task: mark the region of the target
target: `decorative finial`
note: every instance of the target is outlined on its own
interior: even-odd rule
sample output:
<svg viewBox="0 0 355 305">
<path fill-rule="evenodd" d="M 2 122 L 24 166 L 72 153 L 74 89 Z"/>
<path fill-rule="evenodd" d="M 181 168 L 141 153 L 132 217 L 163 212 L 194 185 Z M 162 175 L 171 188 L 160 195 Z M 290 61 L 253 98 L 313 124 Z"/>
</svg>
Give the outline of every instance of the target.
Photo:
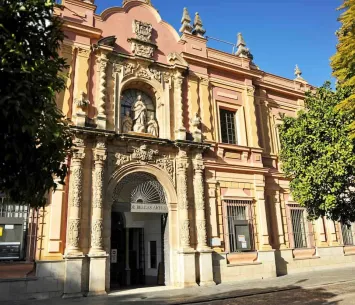
<svg viewBox="0 0 355 305">
<path fill-rule="evenodd" d="M 238 36 L 237 43 L 237 51 L 235 55 L 240 57 L 247 58 L 251 60 L 253 60 L 253 56 L 250 51 L 246 46 L 246 44 L 242 35 L 242 33 L 238 33 L 237 38 Z"/>
<path fill-rule="evenodd" d="M 193 26 L 194 28 L 192 33 L 195 35 L 200 36 L 198 37 L 203 37 L 206 32 L 207 31 L 203 28 L 203 24 L 198 12 L 196 12 Z"/>
<path fill-rule="evenodd" d="M 191 24 L 191 19 L 188 11 L 186 7 L 185 7 L 183 12 L 183 16 L 181 22 L 182 25 L 179 31 L 182 33 L 187 33 L 191 34 L 193 28 Z"/>
<path fill-rule="evenodd" d="M 302 76 L 301 78 L 302 72 L 299 68 L 297 64 L 296 65 L 294 71 L 294 75 L 296 76 L 295 80 L 303 80 Z"/>
</svg>

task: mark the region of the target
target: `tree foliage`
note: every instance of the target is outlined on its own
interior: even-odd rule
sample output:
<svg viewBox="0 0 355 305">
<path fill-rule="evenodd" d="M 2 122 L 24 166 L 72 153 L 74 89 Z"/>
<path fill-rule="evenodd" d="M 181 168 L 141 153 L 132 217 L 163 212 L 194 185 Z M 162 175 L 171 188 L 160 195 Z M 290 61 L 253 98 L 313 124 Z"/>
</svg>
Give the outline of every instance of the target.
<svg viewBox="0 0 355 305">
<path fill-rule="evenodd" d="M 337 32 L 338 41 L 336 54 L 331 59 L 331 65 L 333 70 L 333 74 L 337 79 L 338 85 L 346 87 L 355 87 L 355 0 L 345 0 L 343 4 L 339 8 L 342 12 L 338 20 L 341 22 L 341 27 Z M 355 111 L 355 90 L 345 99 L 338 106 L 343 110 L 348 110 Z M 354 130 L 355 126 L 355 122 L 352 127 Z"/>
<path fill-rule="evenodd" d="M 42 206 L 47 192 L 57 186 L 55 178 L 62 184 L 67 173 L 67 167 L 64 162 L 67 154 L 72 144 L 70 132 L 61 112 L 57 109 L 55 101 L 56 94 L 65 88 L 65 82 L 61 75 L 66 67 L 65 60 L 58 55 L 59 46 L 64 37 L 59 19 L 53 17 L 53 2 L 49 0 L 24 0 L 20 1 L 6 0 L 0 0 L 0 138 L 1 143 L 0 156 L 0 191 L 8 195 L 12 201 L 19 203 L 28 203 L 34 206 Z"/>
<path fill-rule="evenodd" d="M 297 118 L 283 117 L 283 124 L 280 128 L 280 138 L 282 150 L 280 156 L 285 174 L 292 179 L 290 185 L 294 199 L 302 206 L 306 207 L 310 218 L 314 219 L 323 216 L 342 222 L 355 221 L 355 141 L 349 137 L 349 125 L 355 118 L 354 114 L 349 112 L 339 112 L 335 110 L 339 102 L 348 98 L 351 93 L 350 88 L 340 88 L 335 92 L 330 89 L 330 84 L 326 83 L 323 87 L 317 89 L 315 93 L 308 92 L 305 101 L 305 109 L 299 112 Z"/>
</svg>

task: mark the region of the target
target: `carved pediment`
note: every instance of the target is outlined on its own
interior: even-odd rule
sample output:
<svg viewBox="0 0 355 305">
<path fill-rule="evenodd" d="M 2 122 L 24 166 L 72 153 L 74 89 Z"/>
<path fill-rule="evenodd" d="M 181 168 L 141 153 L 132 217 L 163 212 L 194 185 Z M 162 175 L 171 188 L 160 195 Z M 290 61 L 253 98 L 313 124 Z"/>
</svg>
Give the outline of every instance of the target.
<svg viewBox="0 0 355 305">
<path fill-rule="evenodd" d="M 168 61 L 171 65 L 177 66 L 182 68 L 186 68 L 188 67 L 188 63 L 187 62 L 179 53 L 173 52 L 174 53 L 170 53 L 167 57 Z"/>
</svg>

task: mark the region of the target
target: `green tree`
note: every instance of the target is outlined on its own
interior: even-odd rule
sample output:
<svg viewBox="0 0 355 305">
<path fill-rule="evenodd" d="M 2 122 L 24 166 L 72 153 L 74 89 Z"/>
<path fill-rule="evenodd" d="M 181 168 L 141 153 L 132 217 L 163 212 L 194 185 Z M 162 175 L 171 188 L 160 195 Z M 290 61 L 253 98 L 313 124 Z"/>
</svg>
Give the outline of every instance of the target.
<svg viewBox="0 0 355 305">
<path fill-rule="evenodd" d="M 349 88 L 340 88 L 335 92 L 331 90 L 330 84 L 326 83 L 323 87 L 317 89 L 315 93 L 307 92 L 305 102 L 305 109 L 299 112 L 297 118 L 283 117 L 283 124 L 280 128 L 280 138 L 282 150 L 280 156 L 285 174 L 291 179 L 290 186 L 295 200 L 307 209 L 310 218 L 315 219 L 322 215 L 332 219 L 344 222 L 355 221 L 355 141 L 349 137 L 349 125 L 355 118 L 354 114 L 350 112 L 339 112 L 335 110 L 338 103 L 348 98 L 351 93 Z"/>
<path fill-rule="evenodd" d="M 61 112 L 57 109 L 55 101 L 56 94 L 65 88 L 64 79 L 61 75 L 66 66 L 64 59 L 58 55 L 58 50 L 64 37 L 59 19 L 53 17 L 53 1 L 47 0 L 24 0 L 20 1 L 6 0 L 0 0 L 0 139 L 1 143 L 0 156 L 0 192 L 4 193 L 13 201 L 19 203 L 28 203 L 35 207 L 42 206 L 45 202 L 46 193 L 57 186 L 56 179 L 63 183 L 68 170 L 64 161 L 72 144 L 70 131 Z"/>
<path fill-rule="evenodd" d="M 343 11 L 338 19 L 341 23 L 341 27 L 337 32 L 338 41 L 336 54 L 331 59 L 331 66 L 333 70 L 333 74 L 337 79 L 338 85 L 346 87 L 347 86 L 354 88 L 355 86 L 355 0 L 345 0 L 343 4 L 338 9 Z M 339 104 L 340 109 L 348 111 L 355 111 L 355 89 L 350 95 Z M 352 129 L 355 129 L 355 121 L 352 125 Z"/>
</svg>

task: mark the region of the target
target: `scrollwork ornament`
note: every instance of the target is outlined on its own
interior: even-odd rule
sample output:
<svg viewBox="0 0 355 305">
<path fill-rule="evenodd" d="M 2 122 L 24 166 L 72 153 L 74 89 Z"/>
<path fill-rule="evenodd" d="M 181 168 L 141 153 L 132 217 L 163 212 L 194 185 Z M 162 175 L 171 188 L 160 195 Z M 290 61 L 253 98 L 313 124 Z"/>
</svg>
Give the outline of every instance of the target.
<svg viewBox="0 0 355 305">
<path fill-rule="evenodd" d="M 102 232 L 103 230 L 103 220 L 101 219 L 97 219 L 93 221 L 93 223 L 91 233 L 91 241 L 92 247 L 97 248 L 102 248 L 103 244 Z"/>
<path fill-rule="evenodd" d="M 117 153 L 115 155 L 115 161 L 117 166 L 120 166 L 125 164 L 129 162 L 130 161 L 129 156 L 123 155 L 125 154 Z"/>
<path fill-rule="evenodd" d="M 173 177 L 174 171 L 173 161 L 168 158 L 168 156 L 164 155 L 162 158 L 157 160 L 156 163 L 158 167 L 164 170 L 172 177 Z"/>
<path fill-rule="evenodd" d="M 71 183 L 70 187 L 71 197 L 70 206 L 75 207 L 79 207 L 81 206 L 82 198 L 82 187 L 83 171 L 81 166 L 77 166 L 72 169 L 71 178 Z"/>
<path fill-rule="evenodd" d="M 158 154 L 158 150 L 149 149 L 147 146 L 148 145 L 142 145 L 138 148 L 134 147 L 133 149 L 134 151 L 132 155 L 132 159 L 141 161 L 145 162 L 152 161 L 154 156 Z"/>
<path fill-rule="evenodd" d="M 180 237 L 181 243 L 183 247 L 189 247 L 190 243 L 190 221 L 188 220 L 183 220 L 181 224 L 181 228 L 180 233 L 181 233 Z"/>
<path fill-rule="evenodd" d="M 104 168 L 101 166 L 96 165 L 95 167 L 94 176 L 94 188 L 93 208 L 102 208 L 103 206 L 103 193 L 104 173 Z"/>
<path fill-rule="evenodd" d="M 79 248 L 80 230 L 80 220 L 78 219 L 70 219 L 69 222 L 68 231 L 69 229 L 68 238 L 68 243 L 70 247 L 75 248 Z"/>
<path fill-rule="evenodd" d="M 206 226 L 206 220 L 198 220 L 197 223 L 197 233 L 198 245 L 203 247 L 207 246 Z"/>
</svg>

